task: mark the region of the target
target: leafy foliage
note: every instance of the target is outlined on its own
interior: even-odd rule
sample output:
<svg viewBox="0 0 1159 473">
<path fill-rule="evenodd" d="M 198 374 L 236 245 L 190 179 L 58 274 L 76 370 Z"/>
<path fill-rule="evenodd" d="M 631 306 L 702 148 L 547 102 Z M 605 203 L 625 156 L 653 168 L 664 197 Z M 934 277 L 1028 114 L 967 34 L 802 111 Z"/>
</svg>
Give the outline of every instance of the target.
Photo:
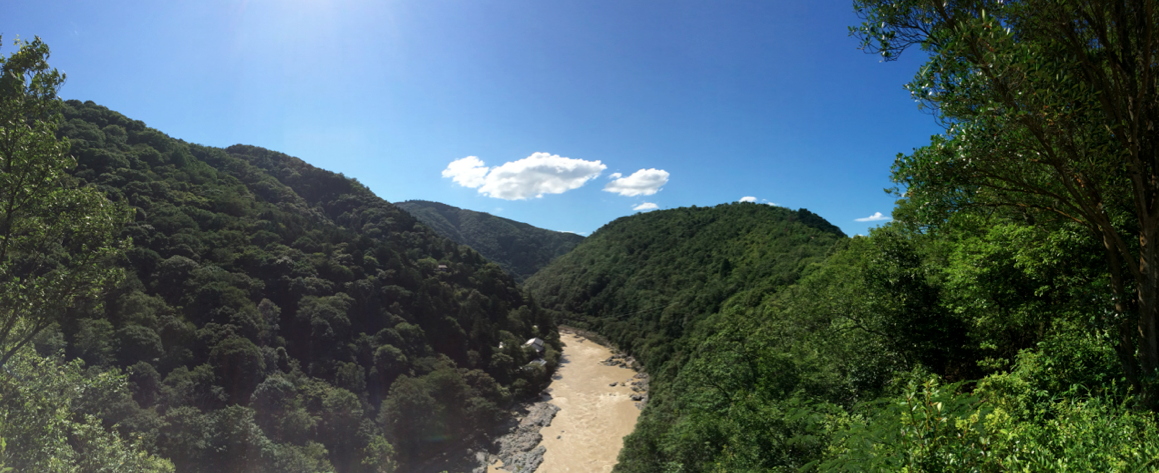
<svg viewBox="0 0 1159 473">
<path fill-rule="evenodd" d="M 175 470 L 172 463 L 146 450 L 147 443 L 139 436 L 124 437 L 104 424 L 108 418 L 123 416 L 130 396 L 125 376 L 112 371 L 84 370 L 79 360 L 64 363 L 57 359 L 40 357 L 26 349 L 16 353 L 5 366 L 6 376 L 0 378 L 0 438 L 5 439 L 0 450 L 0 464 L 23 471 L 61 472 L 104 471 L 170 472 Z"/>
<path fill-rule="evenodd" d="M 54 136 L 61 118 L 57 92 L 65 76 L 48 65 L 49 49 L 38 37 L 30 42 L 16 41 L 17 51 L 8 57 L 0 57 L 0 366 L 12 357 L 35 336 L 54 322 L 76 299 L 95 296 L 103 285 L 114 280 L 120 273 L 108 263 L 123 248 L 114 238 L 128 215 L 93 187 L 78 186 L 67 174 L 77 163 L 68 155 L 69 141 Z"/>
<path fill-rule="evenodd" d="M 528 224 L 484 213 L 459 208 L 436 202 L 409 200 L 395 205 L 410 213 L 441 235 L 463 245 L 470 247 L 497 264 L 512 276 L 517 282 L 521 282 L 547 265 L 554 259 L 568 252 L 584 239 L 581 235 L 537 228 Z"/>
<path fill-rule="evenodd" d="M 710 208 L 682 208 L 624 217 L 604 226 L 578 246 L 527 281 L 526 288 L 541 304 L 562 311 L 569 323 L 598 331 L 642 361 L 652 374 L 649 402 L 633 434 L 626 438 L 619 468 L 624 471 L 662 471 L 667 466 L 703 464 L 711 461 L 714 451 L 733 440 L 753 441 L 744 447 L 759 455 L 785 456 L 788 450 L 775 447 L 788 424 L 776 421 L 776 409 L 763 401 L 783 393 L 785 369 L 797 361 L 784 356 L 778 369 L 762 369 L 749 363 L 756 354 L 770 352 L 784 340 L 779 332 L 733 318 L 736 305 L 756 304 L 814 271 L 844 234 L 804 208 L 798 211 L 752 203 L 733 203 Z M 726 409 L 743 424 L 711 424 L 724 413 Z M 754 432 L 769 432 L 773 437 L 758 437 Z"/>
<path fill-rule="evenodd" d="M 525 298 L 509 275 L 474 251 L 439 236 L 405 212 L 380 199 L 356 181 L 313 167 L 298 159 L 250 145 L 219 149 L 184 143 L 91 102 L 68 101 L 62 108 L 61 140 L 67 139 L 78 164 L 72 178 L 134 211 L 121 236 L 133 240 L 119 264 L 127 275 L 122 283 L 105 283 L 105 296 L 82 300 L 57 327 L 42 333 L 35 345 L 45 355 L 62 349 L 68 359 L 82 360 L 93 369 L 127 372 L 131 391 L 124 408 L 103 417 L 103 423 L 140 438 L 145 448 L 172 460 L 180 471 L 392 471 L 422 459 L 467 436 L 484 433 L 504 418 L 504 407 L 512 398 L 533 393 L 550 379 L 544 370 L 522 369 L 530 361 L 519 347 L 531 336 L 547 339 L 558 362 L 558 337 L 553 316 Z M 426 427 L 436 412 L 444 412 L 454 421 Z M 417 435 L 411 428 L 434 428 L 438 435 Z M 430 402 L 405 410 L 417 399 Z"/>
<path fill-rule="evenodd" d="M 594 328 L 636 354 L 654 375 L 649 402 L 633 433 L 625 438 L 616 472 L 787 471 L 956 471 L 1061 470 L 1135 471 L 1147 468 L 1159 445 L 1153 414 L 1139 410 L 1114 348 L 1116 327 L 1104 323 L 1110 293 L 1096 240 L 1074 223 L 1028 224 L 1024 212 L 955 212 L 935 231 L 902 221 L 873 230 L 871 236 L 847 239 L 790 221 L 788 210 L 733 203 L 710 209 L 680 209 L 626 218 L 609 224 L 526 283 L 538 300 L 562 311 L 570 323 Z M 902 200 L 895 215 L 910 215 L 916 203 Z M 661 301 L 656 315 L 634 303 Z M 722 294 L 713 304 L 703 304 L 711 294 Z M 718 255 L 737 255 L 726 266 Z"/>
<path fill-rule="evenodd" d="M 662 381 L 634 433 L 627 438 L 616 471 L 1143 471 L 1154 469 L 1159 440 L 1155 435 L 1156 297 L 1155 136 L 1149 124 L 1154 121 L 1156 11 L 1149 2 L 1006 1 L 944 2 L 914 1 L 855 1 L 865 23 L 852 31 L 868 49 L 890 59 L 918 44 L 930 57 L 909 87 L 920 104 L 931 107 L 948 132 L 894 164 L 894 179 L 903 187 L 894 223 L 839 245 L 831 256 L 790 285 L 771 285 L 755 294 L 731 296 L 691 331 L 668 319 L 650 327 L 656 333 L 677 327 L 687 354 L 659 367 Z M 566 298 L 579 319 L 601 315 L 600 292 Z M 578 264 L 556 280 L 581 281 L 588 268 Z"/>
<path fill-rule="evenodd" d="M 947 213 L 986 207 L 1019 208 L 1034 222 L 1070 221 L 1096 237 L 1104 247 L 1095 253 L 1102 258 L 1115 302 L 1107 318 L 1119 331 L 1117 347 L 1129 381 L 1159 409 L 1159 388 L 1152 381 L 1159 370 L 1159 269 L 1159 202 L 1154 197 L 1159 190 L 1159 142 L 1152 129 L 1159 112 L 1159 90 L 1156 85 L 1159 15 L 1149 1 L 1070 1 L 1050 0 L 951 2 L 855 0 L 854 7 L 866 22 L 851 30 L 868 50 L 892 59 L 914 45 L 929 54 L 908 88 L 922 106 L 929 107 L 947 132 L 932 137 L 930 145 L 897 157 L 892 177 L 918 205 L 912 209 L 913 222 L 935 228 L 945 222 Z"/>
<path fill-rule="evenodd" d="M 805 209 L 796 211 L 759 204 L 737 203 L 708 208 L 682 208 L 623 217 L 604 226 L 571 251 L 526 281 L 526 290 L 545 306 L 563 312 L 570 323 L 593 328 L 629 351 L 650 367 L 659 367 L 678 351 L 676 342 L 707 315 L 717 312 L 725 300 L 742 290 L 753 289 L 755 294 L 788 286 L 809 269 L 809 263 L 820 261 L 833 243 L 844 236 L 839 230 Z"/>
</svg>

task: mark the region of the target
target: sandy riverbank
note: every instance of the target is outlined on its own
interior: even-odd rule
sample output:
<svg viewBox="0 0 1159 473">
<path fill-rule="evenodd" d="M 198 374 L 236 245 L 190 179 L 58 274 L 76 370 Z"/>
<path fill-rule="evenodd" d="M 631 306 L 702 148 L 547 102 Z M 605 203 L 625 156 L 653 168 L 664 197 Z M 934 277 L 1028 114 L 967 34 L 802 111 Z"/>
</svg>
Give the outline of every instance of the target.
<svg viewBox="0 0 1159 473">
<path fill-rule="evenodd" d="M 484 473 L 532 472 L 547 473 L 610 472 L 615 463 L 624 437 L 634 429 L 640 410 L 647 399 L 648 377 L 627 367 L 634 364 L 632 360 L 565 328 L 560 334 L 564 347 L 560 364 L 549 387 L 538 400 L 517 406 L 509 423 L 498 428 L 492 440 L 477 438 L 467 440 L 414 469 L 415 473 L 461 472 Z"/>
<path fill-rule="evenodd" d="M 622 447 L 622 439 L 633 430 L 640 411 L 632 397 L 635 393 L 630 384 L 637 372 L 617 366 L 609 366 L 602 363 L 614 355 L 610 349 L 571 333 L 560 333 L 565 346 L 561 364 L 548 390 L 550 402 L 560 408 L 550 425 L 539 431 L 544 438 L 539 445 L 546 448 L 542 463 L 536 471 L 541 473 L 592 472 L 610 472 Z"/>
</svg>

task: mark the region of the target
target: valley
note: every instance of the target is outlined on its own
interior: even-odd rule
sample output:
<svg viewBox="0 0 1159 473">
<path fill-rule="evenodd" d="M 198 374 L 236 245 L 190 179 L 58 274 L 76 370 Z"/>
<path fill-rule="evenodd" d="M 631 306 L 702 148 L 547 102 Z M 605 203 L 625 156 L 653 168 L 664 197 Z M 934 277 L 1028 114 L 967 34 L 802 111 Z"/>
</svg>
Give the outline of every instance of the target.
<svg viewBox="0 0 1159 473">
<path fill-rule="evenodd" d="M 622 446 L 622 439 L 634 429 L 642 405 L 632 397 L 642 395 L 633 391 L 631 383 L 640 380 L 633 369 L 602 363 L 613 356 L 610 349 L 576 334 L 563 332 L 560 339 L 565 346 L 559 369 L 547 391 L 550 402 L 560 408 L 551 425 L 541 430 L 543 439 L 540 445 L 546 447 L 543 463 L 537 471 L 544 472 L 611 472 Z"/>
<path fill-rule="evenodd" d="M 1129 123 L 1099 107 L 1137 106 L 1134 99 L 1098 83 L 1057 88 L 1053 81 L 1097 77 L 1119 65 L 1094 66 L 1110 47 L 1154 69 L 1152 55 L 1090 37 L 1065 8 L 1040 21 L 1034 2 L 1000 2 L 982 11 L 960 2 L 941 6 L 957 16 L 938 24 L 920 2 L 857 2 L 862 46 L 889 59 L 909 42 L 933 53 L 909 91 L 952 127 L 892 165 L 892 216 L 877 211 L 854 222 L 881 222 L 854 236 L 812 210 L 786 208 L 751 195 L 667 205 L 656 196 L 674 174 L 536 152 L 524 160 L 488 165 L 475 155 L 453 160 L 440 175 L 485 197 L 519 201 L 560 194 L 604 175 L 604 191 L 640 199 L 586 237 L 427 200 L 389 202 L 359 180 L 258 145 L 206 146 L 182 140 L 93 102 L 57 97 L 65 75 L 47 66 L 48 47 L 37 36 L 0 64 L 0 471 L 45 471 L 375 473 L 690 473 L 814 471 L 1153 471 L 1159 463 L 1159 313 L 1159 144 L 1148 122 Z M 591 207 L 593 199 L 552 208 L 554 213 Z M 405 165 L 384 148 L 384 170 Z M 832 178 L 802 174 L 791 179 L 832 184 Z M 1139 111 L 1159 118 L 1159 98 Z M 1147 5 L 1146 32 L 1159 21 Z"/>
</svg>

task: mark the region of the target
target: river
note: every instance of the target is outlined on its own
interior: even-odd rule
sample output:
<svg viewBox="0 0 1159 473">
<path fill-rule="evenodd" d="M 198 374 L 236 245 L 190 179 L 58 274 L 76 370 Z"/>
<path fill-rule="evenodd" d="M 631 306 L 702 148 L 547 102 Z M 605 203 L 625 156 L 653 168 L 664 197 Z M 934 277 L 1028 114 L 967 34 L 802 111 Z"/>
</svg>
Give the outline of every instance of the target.
<svg viewBox="0 0 1159 473">
<path fill-rule="evenodd" d="M 565 345 L 560 366 L 548 389 L 550 402 L 560 408 L 550 425 L 540 430 L 543 438 L 540 444 L 546 448 L 542 464 L 535 470 L 540 473 L 581 473 L 610 472 L 622 447 L 622 439 L 634 429 L 640 411 L 632 397 L 635 393 L 630 383 L 636 380 L 634 370 L 601 363 L 614 355 L 610 349 L 573 333 L 561 333 L 561 339 Z M 488 468 L 488 472 L 503 472 L 494 465 Z"/>
</svg>

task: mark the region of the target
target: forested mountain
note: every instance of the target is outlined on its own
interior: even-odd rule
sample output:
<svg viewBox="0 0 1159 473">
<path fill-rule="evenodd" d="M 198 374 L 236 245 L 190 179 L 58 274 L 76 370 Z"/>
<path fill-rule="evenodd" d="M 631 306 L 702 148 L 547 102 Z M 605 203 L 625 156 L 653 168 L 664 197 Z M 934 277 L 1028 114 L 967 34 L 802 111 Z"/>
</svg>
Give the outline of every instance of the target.
<svg viewBox="0 0 1159 473">
<path fill-rule="evenodd" d="M 543 305 L 560 311 L 568 324 L 595 330 L 634 355 L 652 373 L 651 398 L 633 437 L 657 435 L 662 442 L 665 428 L 652 428 L 659 423 L 669 421 L 680 368 L 697 360 L 698 341 L 711 331 L 717 315 L 731 299 L 759 300 L 792 284 L 816 269 L 838 243 L 848 240 L 842 232 L 812 212 L 752 203 L 736 203 L 707 207 L 694 207 L 657 211 L 620 218 L 600 228 L 577 247 L 529 279 L 524 287 Z M 641 454 L 628 445 L 622 454 L 621 469 Z M 649 456 L 645 461 L 655 461 L 652 471 L 664 471 L 663 459 Z"/>
<path fill-rule="evenodd" d="M 773 291 L 793 283 L 816 262 L 821 261 L 836 242 L 846 237 L 840 230 L 804 208 L 797 211 L 762 204 L 738 203 L 706 207 L 694 207 L 650 212 L 624 217 L 605 225 L 573 250 L 527 280 L 525 287 L 543 306 L 562 311 L 572 324 L 578 322 L 600 332 L 650 366 L 663 364 L 681 350 L 676 342 L 707 315 L 717 312 L 724 301 L 745 288 Z"/>
<path fill-rule="evenodd" d="M 103 296 L 73 309 L 63 323 L 42 333 L 35 343 L 38 353 L 82 360 L 92 373 L 126 371 L 130 388 L 111 391 L 88 412 L 176 464 L 178 471 L 391 471 L 395 464 L 405 466 L 504 419 L 504 406 L 513 398 L 539 391 L 558 361 L 558 336 L 552 316 L 524 298 L 513 279 L 477 252 L 442 237 L 352 179 L 314 167 L 297 158 L 256 147 L 239 145 L 224 149 L 188 144 L 91 102 L 68 101 L 58 133 L 68 138 L 79 163 L 74 174 L 77 184 L 95 186 L 116 202 L 131 206 L 134 216 L 122 234 L 133 241 L 121 263 L 127 276 Z M 532 364 L 521 343 L 532 336 L 548 339 L 547 366 Z M 8 453 L 25 447 L 8 440 Z"/>
<path fill-rule="evenodd" d="M 568 252 L 583 240 L 582 236 L 571 233 L 552 231 L 486 213 L 467 210 L 436 202 L 412 200 L 395 204 L 411 214 L 443 236 L 470 247 L 497 264 L 514 277 L 517 282 L 521 282 L 535 273 L 556 258 Z"/>
<path fill-rule="evenodd" d="M 1012 470 L 1137 471 L 1159 454 L 1154 414 L 1136 407 L 1114 350 L 1106 312 L 1107 288 L 1096 241 L 1072 223 L 1040 221 L 1031 226 L 1021 211 L 962 213 L 936 227 L 894 223 L 872 231 L 870 237 L 846 238 L 810 213 L 737 202 L 712 208 L 676 209 L 626 217 L 610 223 L 525 283 L 529 292 L 546 307 L 560 309 L 569 324 L 594 329 L 638 357 L 653 376 L 648 404 L 620 454 L 617 472 L 815 471 L 1001 471 Z M 895 214 L 908 221 L 919 205 L 903 200 Z"/>
</svg>

